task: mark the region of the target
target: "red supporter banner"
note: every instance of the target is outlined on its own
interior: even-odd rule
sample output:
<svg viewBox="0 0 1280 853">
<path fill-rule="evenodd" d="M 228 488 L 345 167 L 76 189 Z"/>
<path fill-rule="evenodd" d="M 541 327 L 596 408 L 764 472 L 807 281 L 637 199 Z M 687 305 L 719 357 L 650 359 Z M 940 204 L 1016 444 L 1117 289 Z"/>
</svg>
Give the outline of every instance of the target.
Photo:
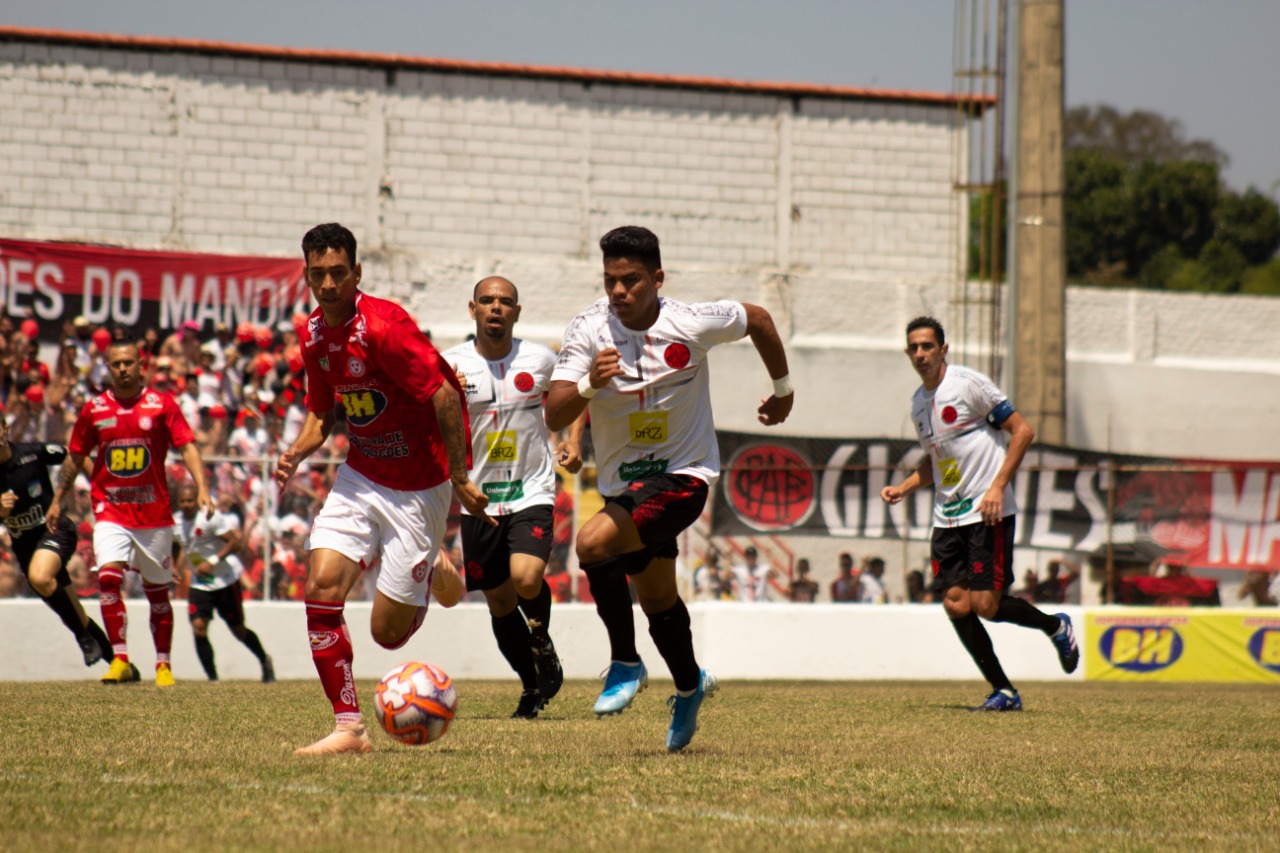
<svg viewBox="0 0 1280 853">
<path fill-rule="evenodd" d="M 1127 456 L 1036 444 L 1027 454 L 1013 484 L 1019 511 L 1015 544 L 1021 547 L 1101 555 L 1107 543 L 1128 553 L 1162 554 L 1197 567 L 1280 570 L 1280 464 L 1272 462 L 1227 462 Z M 724 468 L 712 500 L 713 535 L 796 534 L 927 540 L 931 529 L 933 491 L 923 489 L 892 508 L 881 501 L 880 492 L 886 484 L 899 482 L 922 461 L 923 452 L 915 441 L 877 438 L 829 439 L 784 437 L 717 431 Z"/>
<path fill-rule="evenodd" d="M 135 250 L 85 244 L 0 239 L 0 308 L 17 323 L 30 317 L 38 322 L 42 340 L 58 341 L 64 320 L 80 315 L 97 325 L 117 324 L 134 330 L 138 337 L 147 326 L 169 331 L 190 320 L 199 324 L 203 332 L 211 332 L 219 322 L 234 328 L 241 323 L 272 327 L 299 311 L 309 312 L 309 296 L 303 276 L 304 263 L 301 257 L 287 259 Z"/>
</svg>

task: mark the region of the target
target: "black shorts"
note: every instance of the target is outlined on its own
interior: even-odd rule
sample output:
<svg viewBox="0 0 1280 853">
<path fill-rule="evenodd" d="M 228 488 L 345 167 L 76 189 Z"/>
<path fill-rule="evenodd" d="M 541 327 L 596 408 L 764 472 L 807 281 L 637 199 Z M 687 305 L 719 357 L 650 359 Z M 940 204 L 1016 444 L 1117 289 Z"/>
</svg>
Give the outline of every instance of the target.
<svg viewBox="0 0 1280 853">
<path fill-rule="evenodd" d="M 210 591 L 192 587 L 188 592 L 188 610 L 190 620 L 203 619 L 207 621 L 212 619 L 215 611 L 231 628 L 244 624 L 241 582 L 237 579 L 234 583 L 218 590 Z"/>
<path fill-rule="evenodd" d="M 551 504 L 528 508 L 509 515 L 495 517 L 498 526 L 493 527 L 473 516 L 465 515 L 461 517 L 461 529 L 467 591 L 495 589 L 510 578 L 510 559 L 513 554 L 528 554 L 546 563 L 551 552 L 553 533 L 553 513 Z"/>
<path fill-rule="evenodd" d="M 645 552 L 649 559 L 662 558 L 674 559 L 679 554 L 677 536 L 697 521 L 705 505 L 708 495 L 708 484 L 699 478 L 684 474 L 660 474 L 632 482 L 626 492 L 605 498 L 606 505 L 616 505 L 628 512 L 637 527 Z"/>
<path fill-rule="evenodd" d="M 1016 515 L 1003 517 L 1001 525 L 988 526 L 983 521 L 957 527 L 935 527 L 932 536 L 932 567 L 934 575 L 932 586 L 935 591 L 940 592 L 954 586 L 962 585 L 973 591 L 1006 591 L 1012 584 L 1013 549 L 1016 529 Z"/>
<path fill-rule="evenodd" d="M 61 563 L 56 579 L 59 586 L 71 586 L 71 580 L 66 567 L 69 560 L 76 552 L 78 538 L 75 525 L 66 516 L 59 516 L 56 531 L 50 532 L 44 527 L 27 531 L 13 540 L 13 551 L 23 575 L 29 577 L 29 566 L 36 551 L 42 549 L 54 551 L 59 556 Z"/>
</svg>

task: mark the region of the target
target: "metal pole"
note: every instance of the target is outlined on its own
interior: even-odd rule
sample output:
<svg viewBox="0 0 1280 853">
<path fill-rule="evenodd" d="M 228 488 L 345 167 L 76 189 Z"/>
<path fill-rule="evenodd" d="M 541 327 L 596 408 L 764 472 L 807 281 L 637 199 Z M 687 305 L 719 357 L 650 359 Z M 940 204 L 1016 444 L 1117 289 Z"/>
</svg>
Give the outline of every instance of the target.
<svg viewBox="0 0 1280 853">
<path fill-rule="evenodd" d="M 1007 145 L 1008 206 L 1006 280 L 1004 290 L 1006 302 L 1002 315 L 1005 321 L 1004 337 L 1005 351 L 1000 386 L 1008 396 L 1016 393 L 1017 327 L 1017 283 L 1018 245 L 1017 232 L 1020 219 L 1019 186 L 1018 180 L 1019 136 L 1017 132 L 1019 117 L 1018 107 L 1021 47 L 1020 24 L 1022 0 L 1010 0 L 1006 24 L 1014 61 L 1006 63 L 1008 78 L 1004 101 L 1001 105 L 1006 130 L 1005 139 L 1011 139 L 1013 144 Z"/>
</svg>

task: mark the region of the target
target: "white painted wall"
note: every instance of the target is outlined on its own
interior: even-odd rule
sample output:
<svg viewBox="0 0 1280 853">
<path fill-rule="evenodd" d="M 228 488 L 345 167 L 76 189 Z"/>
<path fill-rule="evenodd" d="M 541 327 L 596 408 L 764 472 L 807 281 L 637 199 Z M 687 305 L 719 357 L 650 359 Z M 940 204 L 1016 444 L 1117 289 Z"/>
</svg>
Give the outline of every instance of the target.
<svg viewBox="0 0 1280 853">
<path fill-rule="evenodd" d="M 724 679 L 980 680 L 979 674 L 956 637 L 940 605 L 835 605 L 690 603 L 698 662 Z M 415 659 L 436 663 L 456 679 L 516 679 L 495 645 L 485 604 L 461 604 L 451 609 L 433 608 L 422 628 L 405 649 L 388 652 L 370 640 L 368 603 L 349 603 L 345 611 L 355 650 L 354 672 L 357 678 L 378 678 L 398 663 Z M 0 620 L 5 626 L 7 654 L 0 658 L 0 681 L 95 680 L 106 670 L 102 664 L 86 670 L 73 638 L 42 602 L 32 600 L 0 601 Z M 245 604 L 246 624 L 258 633 L 281 679 L 316 679 L 306 632 L 304 607 L 295 603 L 249 603 Z M 551 632 L 569 679 L 594 679 L 608 664 L 608 640 L 593 605 L 555 605 Z M 996 623 L 988 627 L 1011 680 L 1080 680 L 1082 669 L 1070 676 L 1062 674 L 1051 642 L 1037 631 Z M 257 679 L 261 676 L 256 660 L 219 621 L 209 630 L 222 680 Z M 130 657 L 150 682 L 154 659 L 147 602 L 129 601 Z M 178 607 L 173 644 L 173 669 L 178 682 L 204 680 L 187 619 Z M 636 608 L 637 647 L 654 678 L 670 678 L 647 633 L 645 616 Z M 1081 609 L 1067 606 L 1080 632 L 1084 629 Z M 97 620 L 98 608 L 91 603 L 86 609 Z"/>
</svg>

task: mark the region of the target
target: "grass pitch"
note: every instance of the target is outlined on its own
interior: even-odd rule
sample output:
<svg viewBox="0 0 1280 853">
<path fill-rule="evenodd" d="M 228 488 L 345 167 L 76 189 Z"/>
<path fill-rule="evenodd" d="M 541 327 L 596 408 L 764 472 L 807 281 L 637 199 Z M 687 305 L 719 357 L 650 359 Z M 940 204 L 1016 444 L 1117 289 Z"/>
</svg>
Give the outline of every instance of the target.
<svg viewBox="0 0 1280 853">
<path fill-rule="evenodd" d="M 986 693 L 977 683 L 728 683 L 703 707 L 702 728 L 683 755 L 664 751 L 669 684 L 655 683 L 621 716 L 597 721 L 589 710 L 599 683 L 570 682 L 538 721 L 510 720 L 518 692 L 516 682 L 460 682 L 460 713 L 444 740 L 423 748 L 402 747 L 375 730 L 372 755 L 321 759 L 294 758 L 292 750 L 328 732 L 332 718 L 317 682 L 271 684 L 180 682 L 175 689 L 83 683 L 0 683 L 0 848 L 7 850 L 397 850 L 639 850 L 978 849 L 1062 850 L 1277 849 L 1280 845 L 1280 693 L 1267 686 L 1022 684 L 1025 713 L 972 715 L 965 708 Z M 368 703 L 373 683 L 361 682 L 361 695 Z"/>
</svg>

